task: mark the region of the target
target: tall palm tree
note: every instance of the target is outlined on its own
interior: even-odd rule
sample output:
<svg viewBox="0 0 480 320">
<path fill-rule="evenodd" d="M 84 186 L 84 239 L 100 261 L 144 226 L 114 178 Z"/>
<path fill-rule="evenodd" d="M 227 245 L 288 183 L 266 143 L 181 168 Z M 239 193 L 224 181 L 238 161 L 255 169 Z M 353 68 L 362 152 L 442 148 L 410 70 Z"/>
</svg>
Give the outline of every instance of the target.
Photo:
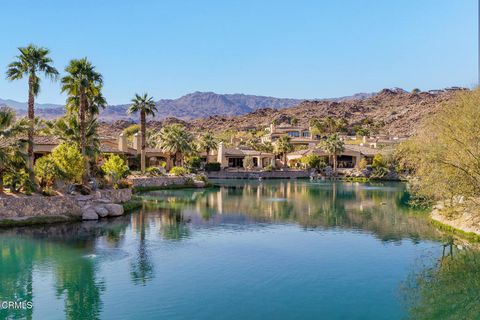
<svg viewBox="0 0 480 320">
<path fill-rule="evenodd" d="M 103 81 L 102 75 L 96 71 L 94 66 L 85 58 L 80 59 L 73 59 L 65 69 L 67 75 L 62 78 L 62 92 L 68 93 L 67 104 L 73 110 L 78 105 L 78 113 L 80 132 L 80 146 L 82 155 L 86 156 L 86 113 L 91 110 L 89 106 L 95 97 L 101 95 L 101 92 Z"/>
<path fill-rule="evenodd" d="M 333 171 L 336 172 L 337 168 L 337 156 L 343 152 L 344 150 L 344 143 L 339 136 L 335 133 L 327 137 L 328 138 L 320 143 L 320 147 L 326 152 L 333 158 Z"/>
<path fill-rule="evenodd" d="M 156 146 L 166 152 L 173 157 L 174 165 L 180 164 L 181 166 L 182 161 L 178 162 L 183 155 L 191 153 L 194 149 L 192 145 L 193 135 L 185 129 L 185 127 L 179 124 L 173 124 L 171 125 L 167 125 L 162 128 L 156 137 L 157 144 Z"/>
<path fill-rule="evenodd" d="M 283 157 L 283 163 L 284 167 L 287 167 L 287 155 L 288 153 L 293 151 L 294 150 L 294 146 L 291 142 L 291 137 L 286 135 L 282 136 L 276 141 L 275 146 L 275 152 Z"/>
<path fill-rule="evenodd" d="M 80 139 L 80 125 L 77 117 L 68 113 L 67 115 L 51 121 L 47 121 L 43 130 L 44 133 L 55 136 L 61 140 L 70 143 L 77 143 Z M 95 118 L 90 118 L 86 120 L 85 129 L 85 137 L 87 142 L 85 152 L 88 157 L 94 158 L 100 149 L 100 141 L 97 133 L 98 123 Z"/>
<path fill-rule="evenodd" d="M 199 141 L 199 148 L 207 153 L 206 162 L 207 164 L 208 162 L 208 156 L 211 150 L 216 150 L 218 146 L 217 142 L 211 133 L 207 133 L 203 135 L 202 135 Z"/>
<path fill-rule="evenodd" d="M 58 71 L 51 65 L 53 61 L 49 56 L 50 50 L 30 44 L 29 46 L 17 48 L 20 52 L 20 53 L 13 62 L 8 65 L 6 75 L 8 80 L 12 81 L 22 79 L 24 76 L 28 78 L 28 118 L 31 123 L 28 132 L 28 167 L 31 173 L 31 178 L 33 178 L 33 164 L 34 160 L 33 145 L 35 111 L 34 107 L 35 103 L 35 98 L 38 94 L 40 90 L 40 81 L 39 74 L 43 74 L 46 78 L 56 79 L 58 75 Z"/>
<path fill-rule="evenodd" d="M 23 120 L 15 121 L 15 113 L 12 108 L 2 107 L 0 110 L 0 193 L 3 193 L 3 176 L 11 169 L 11 161 L 25 156 L 23 152 L 26 141 L 18 138 L 19 135 L 30 130 L 30 121 Z"/>
<path fill-rule="evenodd" d="M 141 96 L 135 93 L 135 97 L 131 100 L 132 104 L 127 111 L 129 115 L 139 112 L 140 116 L 141 145 L 141 172 L 144 173 L 145 171 L 145 150 L 146 142 L 145 144 L 146 132 L 146 116 L 155 116 L 155 112 L 157 112 L 157 110 L 153 97 L 148 97 L 148 93 L 145 93 Z"/>
</svg>

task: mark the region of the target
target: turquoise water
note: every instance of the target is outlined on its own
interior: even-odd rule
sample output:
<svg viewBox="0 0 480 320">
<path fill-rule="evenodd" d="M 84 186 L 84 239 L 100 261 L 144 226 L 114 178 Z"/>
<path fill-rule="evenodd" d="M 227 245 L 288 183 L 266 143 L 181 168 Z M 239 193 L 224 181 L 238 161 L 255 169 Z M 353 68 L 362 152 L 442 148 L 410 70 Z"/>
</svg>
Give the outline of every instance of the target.
<svg viewBox="0 0 480 320">
<path fill-rule="evenodd" d="M 437 310 L 429 304 L 428 292 L 446 292 L 443 282 L 436 288 L 430 280 L 419 286 L 416 281 L 428 271 L 437 270 L 446 238 L 429 224 L 425 214 L 414 210 L 405 205 L 409 197 L 401 183 L 367 184 L 296 181 L 254 181 L 216 181 L 220 187 L 209 189 L 155 191 L 144 194 L 144 207 L 129 215 L 106 221 L 0 230 L 2 249 L 0 264 L 0 300 L 17 300 L 32 301 L 34 308 L 27 310 L 0 310 L 0 317 L 46 319 L 371 319 L 431 318 Z"/>
</svg>

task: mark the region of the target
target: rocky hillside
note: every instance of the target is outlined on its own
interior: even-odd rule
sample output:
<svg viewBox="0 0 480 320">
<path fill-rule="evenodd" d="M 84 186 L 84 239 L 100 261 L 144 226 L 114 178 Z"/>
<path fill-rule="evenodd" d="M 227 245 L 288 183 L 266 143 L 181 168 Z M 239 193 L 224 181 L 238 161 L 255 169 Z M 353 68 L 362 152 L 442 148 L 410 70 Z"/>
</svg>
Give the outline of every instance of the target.
<svg viewBox="0 0 480 320">
<path fill-rule="evenodd" d="M 393 135 L 409 135 L 413 134 L 423 118 L 428 115 L 434 113 L 440 104 L 449 100 L 455 95 L 456 90 L 441 90 L 432 92 L 410 93 L 400 89 L 385 89 L 374 95 L 363 99 L 347 99 L 336 101 L 304 101 L 291 108 L 277 109 L 269 108 L 259 109 L 244 115 L 232 116 L 217 115 L 202 119 L 197 119 L 190 121 L 185 121 L 173 118 L 169 118 L 163 121 L 151 121 L 149 127 L 159 129 L 165 123 L 182 123 L 192 131 L 198 132 L 232 130 L 240 130 L 263 129 L 275 120 L 279 122 L 288 123 L 294 118 L 298 120 L 299 125 L 307 126 L 312 118 L 321 118 L 329 116 L 347 119 L 350 124 L 355 124 L 366 118 L 383 123 L 382 133 Z M 133 122 L 129 121 L 118 121 L 116 122 L 102 125 L 104 132 L 118 133 Z"/>
<path fill-rule="evenodd" d="M 163 99 L 156 102 L 158 111 L 155 120 L 161 120 L 169 117 L 173 117 L 185 120 L 190 120 L 217 115 L 224 115 L 229 116 L 246 114 L 263 108 L 281 109 L 295 106 L 305 100 L 299 99 L 279 98 L 262 96 L 239 94 L 219 94 L 211 92 L 195 92 L 181 97 L 177 99 Z M 137 117 L 131 117 L 127 115 L 128 104 L 122 104 L 120 105 L 111 105 L 101 111 L 100 119 L 104 121 L 131 120 L 136 121 Z M 61 105 L 51 104 L 36 104 L 36 114 L 41 117 L 47 119 L 53 119 L 62 116 L 65 108 Z M 0 99 L 0 106 L 6 105 L 16 109 L 18 114 L 22 116 L 26 114 L 27 107 L 27 103 Z M 370 93 L 359 93 L 351 96 L 336 98 L 329 98 L 328 101 L 342 101 L 352 99 L 364 99 L 373 95 Z"/>
<path fill-rule="evenodd" d="M 218 94 L 211 92 L 195 92 L 181 97 L 177 99 L 163 99 L 156 102 L 158 112 L 155 119 L 159 120 L 170 117 L 175 117 L 180 119 L 189 120 L 206 117 L 214 115 L 228 115 L 228 116 L 245 114 L 263 108 L 270 108 L 279 109 L 291 107 L 297 105 L 304 100 L 300 99 L 289 99 L 240 94 Z M 100 118 L 105 121 L 128 120 L 136 120 L 136 117 L 132 118 L 127 115 L 128 104 L 112 105 L 101 111 Z M 64 107 L 60 105 L 50 104 L 36 104 L 36 114 L 42 118 L 51 119 L 64 115 Z M 13 107 L 20 116 L 26 114 L 27 104 L 11 100 L 0 100 L 0 106 L 5 105 Z"/>
<path fill-rule="evenodd" d="M 365 99 L 349 99 L 341 101 L 305 101 L 294 107 L 280 110 L 270 109 L 260 109 L 248 114 L 234 117 L 215 116 L 204 119 L 198 119 L 191 122 L 191 126 L 200 131 L 209 130 L 213 131 L 230 129 L 237 130 L 243 130 L 253 128 L 263 128 L 269 125 L 275 118 L 279 122 L 288 122 L 295 118 L 298 120 L 299 125 L 308 126 L 311 119 L 331 116 L 337 118 L 345 118 L 351 124 L 355 124 L 366 118 L 385 123 L 382 130 L 385 134 L 396 135 L 409 135 L 413 134 L 423 118 L 427 115 L 435 112 L 438 105 L 451 99 L 455 95 L 455 90 L 450 90 L 430 92 L 423 92 L 414 94 L 398 89 L 385 89 L 377 94 Z"/>
</svg>

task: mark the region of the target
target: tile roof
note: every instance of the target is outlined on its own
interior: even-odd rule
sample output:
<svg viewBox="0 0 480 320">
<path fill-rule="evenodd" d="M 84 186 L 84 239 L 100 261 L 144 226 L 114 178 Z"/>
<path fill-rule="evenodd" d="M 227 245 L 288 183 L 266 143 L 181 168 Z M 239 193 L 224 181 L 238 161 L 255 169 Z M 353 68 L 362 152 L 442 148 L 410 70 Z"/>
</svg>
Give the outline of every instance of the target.
<svg viewBox="0 0 480 320">
<path fill-rule="evenodd" d="M 273 154 L 249 149 L 226 148 L 225 148 L 225 155 L 230 156 L 273 156 Z"/>
</svg>

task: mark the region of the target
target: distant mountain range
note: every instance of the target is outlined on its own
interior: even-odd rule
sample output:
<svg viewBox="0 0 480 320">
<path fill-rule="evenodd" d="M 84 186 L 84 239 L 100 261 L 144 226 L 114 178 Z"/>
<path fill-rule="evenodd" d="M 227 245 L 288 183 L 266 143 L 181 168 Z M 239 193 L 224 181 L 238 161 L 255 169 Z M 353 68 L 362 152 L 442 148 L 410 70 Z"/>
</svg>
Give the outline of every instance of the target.
<svg viewBox="0 0 480 320">
<path fill-rule="evenodd" d="M 280 109 L 289 108 L 298 105 L 304 101 L 304 99 L 298 99 L 280 98 L 241 94 L 219 94 L 212 92 L 195 92 L 183 96 L 177 99 L 163 99 L 156 102 L 158 112 L 155 119 L 160 120 L 169 117 L 173 117 L 185 120 L 189 120 L 208 117 L 218 115 L 230 116 L 246 114 L 261 109 L 269 108 L 274 109 Z M 126 114 L 129 104 L 109 106 L 101 112 L 100 117 L 102 121 L 131 120 L 136 120 L 136 117 L 132 118 Z M 60 117 L 64 114 L 64 107 L 60 104 L 36 104 L 36 115 L 49 119 Z M 27 103 L 0 99 L 0 106 L 9 106 L 15 109 L 20 116 L 26 115 Z M 361 93 L 351 96 L 336 98 L 322 99 L 326 101 L 335 101 L 337 102 L 354 99 L 365 99 L 371 97 L 374 93 Z"/>
</svg>

